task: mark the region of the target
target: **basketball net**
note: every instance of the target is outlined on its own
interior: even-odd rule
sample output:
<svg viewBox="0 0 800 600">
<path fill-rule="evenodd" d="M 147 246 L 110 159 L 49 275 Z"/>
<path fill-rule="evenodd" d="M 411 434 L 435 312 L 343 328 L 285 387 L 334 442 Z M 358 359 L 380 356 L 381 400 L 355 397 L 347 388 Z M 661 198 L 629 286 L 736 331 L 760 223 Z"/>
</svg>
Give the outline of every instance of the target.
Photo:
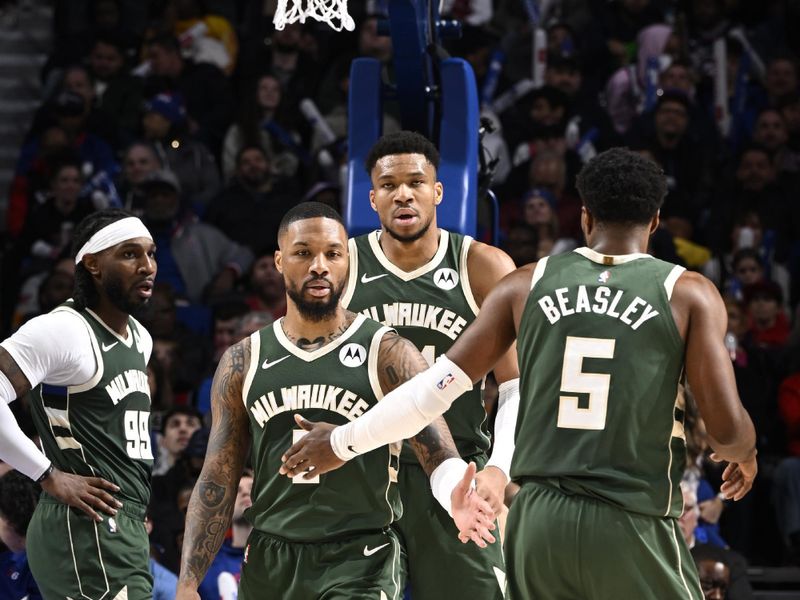
<svg viewBox="0 0 800 600">
<path fill-rule="evenodd" d="M 340 32 L 343 28 L 353 32 L 355 24 L 347 10 L 347 0 L 278 0 L 278 5 L 272 22 L 277 30 L 282 30 L 287 25 L 298 21 L 303 24 L 309 18 L 325 23 L 335 30 Z"/>
</svg>

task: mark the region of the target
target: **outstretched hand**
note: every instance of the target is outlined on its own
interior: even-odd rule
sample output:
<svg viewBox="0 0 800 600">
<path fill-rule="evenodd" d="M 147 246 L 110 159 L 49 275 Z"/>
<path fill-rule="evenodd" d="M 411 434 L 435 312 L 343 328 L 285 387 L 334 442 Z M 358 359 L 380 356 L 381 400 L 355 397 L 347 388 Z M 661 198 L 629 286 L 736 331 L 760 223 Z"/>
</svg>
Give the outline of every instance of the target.
<svg viewBox="0 0 800 600">
<path fill-rule="evenodd" d="M 290 478 L 303 473 L 303 479 L 310 479 L 341 467 L 345 462 L 338 458 L 331 447 L 330 436 L 335 426 L 329 423 L 308 421 L 298 414 L 293 415 L 297 424 L 308 433 L 300 440 L 291 446 L 287 452 L 281 457 L 282 464 L 278 472 Z"/>
<path fill-rule="evenodd" d="M 122 503 L 113 497 L 109 492 L 119 492 L 118 486 L 100 477 L 85 477 L 68 473 L 56 469 L 40 484 L 43 490 L 63 503 L 78 509 L 85 513 L 96 522 L 102 522 L 103 518 L 97 511 L 113 516 L 117 514 L 117 509 L 121 507 Z"/>
<path fill-rule="evenodd" d="M 459 531 L 458 538 L 463 544 L 471 540 L 481 548 L 487 547 L 487 543 L 495 543 L 495 538 L 491 533 L 495 528 L 494 520 L 495 514 L 488 502 L 481 498 L 472 485 L 477 469 L 475 463 L 470 462 L 461 481 L 455 486 L 451 494 L 451 509 L 454 521 Z"/>
<path fill-rule="evenodd" d="M 735 501 L 742 499 L 751 489 L 758 470 L 756 455 L 755 452 L 750 459 L 737 463 L 729 463 L 722 474 L 722 484 L 720 488 L 721 493 L 728 499 L 732 499 Z M 720 460 L 717 455 L 712 453 L 711 459 L 719 462 Z"/>
</svg>

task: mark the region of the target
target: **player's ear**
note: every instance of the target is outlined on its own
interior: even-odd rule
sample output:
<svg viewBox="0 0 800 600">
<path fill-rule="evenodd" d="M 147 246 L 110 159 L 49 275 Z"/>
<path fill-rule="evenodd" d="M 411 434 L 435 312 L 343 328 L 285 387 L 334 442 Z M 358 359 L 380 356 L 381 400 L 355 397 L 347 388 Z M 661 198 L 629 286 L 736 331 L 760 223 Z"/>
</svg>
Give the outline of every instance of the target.
<svg viewBox="0 0 800 600">
<path fill-rule="evenodd" d="M 282 274 L 283 274 L 282 265 L 282 255 L 280 250 L 276 250 L 274 254 L 274 263 L 277 270 Z"/>
<path fill-rule="evenodd" d="M 369 193 L 369 197 L 370 205 L 375 212 L 378 212 L 377 205 L 376 207 L 375 200 L 375 193 L 374 189 L 370 189 Z"/>
<path fill-rule="evenodd" d="M 658 228 L 660 223 L 660 210 L 658 210 L 652 219 L 650 225 L 650 226 L 649 232 L 651 236 Z"/>
<path fill-rule="evenodd" d="M 443 198 L 443 186 L 442 182 L 438 181 L 434 184 L 435 200 L 435 204 L 438 205 L 442 202 Z"/>
<path fill-rule="evenodd" d="M 85 254 L 82 260 L 82 263 L 87 271 L 93 276 L 98 276 L 100 273 L 100 269 L 98 257 L 96 254 Z"/>
</svg>

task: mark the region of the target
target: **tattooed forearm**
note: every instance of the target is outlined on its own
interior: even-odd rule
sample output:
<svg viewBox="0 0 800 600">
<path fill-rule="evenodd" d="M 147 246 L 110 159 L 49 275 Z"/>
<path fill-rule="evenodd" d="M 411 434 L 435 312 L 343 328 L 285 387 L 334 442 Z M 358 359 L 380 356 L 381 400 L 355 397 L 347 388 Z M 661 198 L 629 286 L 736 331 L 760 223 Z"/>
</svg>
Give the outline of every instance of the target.
<svg viewBox="0 0 800 600">
<path fill-rule="evenodd" d="M 386 394 L 428 367 L 427 363 L 415 346 L 408 340 L 395 333 L 388 333 L 383 338 L 379 349 L 378 366 L 379 383 Z"/>
<path fill-rule="evenodd" d="M 181 565 L 180 581 L 199 584 L 219 549 L 231 520 L 234 502 L 249 442 L 248 420 L 241 397 L 244 372 L 249 360 L 249 340 L 245 340 L 228 349 L 220 362 L 212 386 L 212 425 L 206 458 L 199 480 L 193 491 L 187 514 Z"/>
<path fill-rule="evenodd" d="M 449 429 L 443 417 L 439 417 L 409 441 L 420 463 L 429 477 L 434 469 L 448 458 L 455 458 L 459 456 Z"/>
</svg>

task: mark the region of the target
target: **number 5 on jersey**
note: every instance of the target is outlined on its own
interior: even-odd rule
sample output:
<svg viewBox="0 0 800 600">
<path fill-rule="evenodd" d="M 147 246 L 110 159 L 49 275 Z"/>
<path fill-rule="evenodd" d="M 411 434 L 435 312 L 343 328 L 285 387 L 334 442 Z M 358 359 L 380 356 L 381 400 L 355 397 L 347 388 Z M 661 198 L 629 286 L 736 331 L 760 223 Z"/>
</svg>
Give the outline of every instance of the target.
<svg viewBox="0 0 800 600">
<path fill-rule="evenodd" d="M 583 358 L 613 359 L 616 340 L 601 338 L 587 338 L 567 336 L 563 362 L 557 426 L 563 428 L 589 430 L 604 430 L 606 422 L 607 408 L 611 375 L 598 373 L 587 373 L 583 371 Z M 588 408 L 579 408 L 579 396 L 569 394 L 588 394 Z"/>
</svg>

